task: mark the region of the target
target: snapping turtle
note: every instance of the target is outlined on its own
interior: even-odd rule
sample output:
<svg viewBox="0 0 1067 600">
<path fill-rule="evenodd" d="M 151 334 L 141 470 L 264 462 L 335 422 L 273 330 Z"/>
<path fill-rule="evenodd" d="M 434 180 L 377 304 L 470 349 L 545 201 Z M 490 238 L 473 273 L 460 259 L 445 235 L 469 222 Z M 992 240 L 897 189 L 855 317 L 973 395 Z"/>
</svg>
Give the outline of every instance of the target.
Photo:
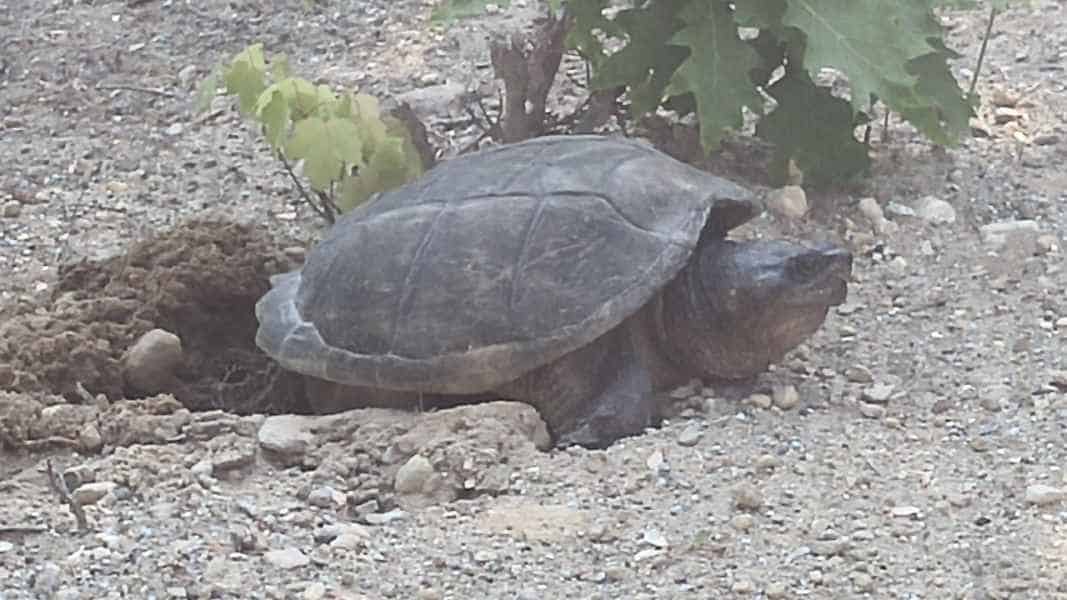
<svg viewBox="0 0 1067 600">
<path fill-rule="evenodd" d="M 459 157 L 441 164 L 416 181 L 380 195 L 342 217 L 308 255 L 302 269 L 273 277 L 271 290 L 257 302 L 257 345 L 287 369 L 341 385 L 308 398 L 314 411 L 329 412 L 370 405 L 413 406 L 427 394 L 440 399 L 455 395 L 522 400 L 538 409 L 558 443 L 598 447 L 639 432 L 657 420 L 655 394 L 697 377 L 723 379 L 751 378 L 815 332 L 823 322 L 829 307 L 844 301 L 852 263 L 849 252 L 828 244 L 806 247 L 781 241 L 731 241 L 725 233 L 758 214 L 759 207 L 748 190 L 675 160 L 638 141 L 604 136 L 547 136 Z"/>
</svg>

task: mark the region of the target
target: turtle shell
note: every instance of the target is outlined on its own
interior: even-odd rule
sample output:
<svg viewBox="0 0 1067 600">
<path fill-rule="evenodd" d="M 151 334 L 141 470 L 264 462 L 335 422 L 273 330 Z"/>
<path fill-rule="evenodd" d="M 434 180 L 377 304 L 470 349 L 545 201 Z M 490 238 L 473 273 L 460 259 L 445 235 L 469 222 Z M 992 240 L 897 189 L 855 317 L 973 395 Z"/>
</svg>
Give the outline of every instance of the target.
<svg viewBox="0 0 1067 600">
<path fill-rule="evenodd" d="M 272 289 L 257 303 L 258 345 L 286 368 L 343 384 L 443 393 L 479 393 L 513 380 L 602 336 L 647 303 L 688 261 L 701 235 L 721 235 L 752 217 L 758 210 L 748 190 L 689 166 L 637 141 L 605 136 L 549 136 L 474 153 L 443 162 L 416 181 L 384 193 L 343 216 L 309 253 L 302 269 L 274 278 Z"/>
</svg>

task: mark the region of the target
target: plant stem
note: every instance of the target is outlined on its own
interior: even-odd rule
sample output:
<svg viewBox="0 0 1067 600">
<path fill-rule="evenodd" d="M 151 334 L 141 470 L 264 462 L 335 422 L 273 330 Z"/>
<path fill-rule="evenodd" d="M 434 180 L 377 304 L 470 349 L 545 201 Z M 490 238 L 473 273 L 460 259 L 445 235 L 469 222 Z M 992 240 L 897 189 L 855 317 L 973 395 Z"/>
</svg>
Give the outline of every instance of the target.
<svg viewBox="0 0 1067 600">
<path fill-rule="evenodd" d="M 328 205 L 320 207 L 311 197 L 293 171 L 291 166 L 284 156 L 278 153 L 278 157 L 305 202 L 309 204 L 315 211 L 321 217 L 331 225 L 335 222 L 334 216 Z"/>
<path fill-rule="evenodd" d="M 991 7 L 990 13 L 985 32 L 982 40 L 975 70 L 973 74 L 968 93 L 968 96 L 973 96 L 977 85 L 978 78 L 982 68 L 987 47 L 998 11 L 995 7 Z"/>
</svg>

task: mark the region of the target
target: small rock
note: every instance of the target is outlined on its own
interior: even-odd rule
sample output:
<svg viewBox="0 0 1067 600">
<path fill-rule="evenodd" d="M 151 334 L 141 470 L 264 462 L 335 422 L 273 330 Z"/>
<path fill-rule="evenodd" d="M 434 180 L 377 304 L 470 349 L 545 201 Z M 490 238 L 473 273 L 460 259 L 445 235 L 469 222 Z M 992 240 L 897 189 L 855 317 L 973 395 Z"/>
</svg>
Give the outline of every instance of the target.
<svg viewBox="0 0 1067 600">
<path fill-rule="evenodd" d="M 1067 390 L 1067 370 L 1055 370 L 1050 373 L 1050 384 L 1061 390 Z"/>
<path fill-rule="evenodd" d="M 180 123 L 174 123 L 165 128 L 165 133 L 170 136 L 178 136 L 184 131 L 184 126 Z"/>
<path fill-rule="evenodd" d="M 795 385 L 782 385 L 780 386 L 775 386 L 773 392 L 773 404 L 782 410 L 790 410 L 799 406 L 799 394 Z"/>
<path fill-rule="evenodd" d="M 873 383 L 873 376 L 870 370 L 862 364 L 857 364 L 846 368 L 844 374 L 847 380 L 854 383 Z"/>
<path fill-rule="evenodd" d="M 901 518 L 911 518 L 921 516 L 921 509 L 914 506 L 900 505 L 902 506 L 894 506 L 889 513 L 894 517 Z"/>
<path fill-rule="evenodd" d="M 288 464 L 296 464 L 309 448 L 314 440 L 314 435 L 309 431 L 314 418 L 297 415 L 277 415 L 266 418 L 257 433 L 257 441 L 263 449 L 282 459 Z"/>
<path fill-rule="evenodd" d="M 153 329 L 142 335 L 127 351 L 123 358 L 124 375 L 129 386 L 142 394 L 152 395 L 167 391 L 173 381 L 175 371 L 181 365 L 183 358 L 182 344 L 177 335 L 162 329 Z"/>
<path fill-rule="evenodd" d="M 1059 144 L 1061 140 L 1060 136 L 1054 133 L 1043 133 L 1036 135 L 1033 139 L 1033 144 L 1040 146 L 1050 146 Z"/>
<path fill-rule="evenodd" d="M 876 199 L 872 197 L 865 197 L 860 200 L 858 204 L 858 209 L 860 213 L 864 215 L 871 224 L 876 227 L 885 220 L 885 215 L 880 205 Z"/>
<path fill-rule="evenodd" d="M 464 85 L 453 82 L 448 82 L 414 89 L 397 95 L 395 98 L 398 103 L 407 104 L 419 116 L 442 114 L 447 115 L 452 107 L 458 105 L 466 90 Z"/>
<path fill-rule="evenodd" d="M 1039 229 L 1037 222 L 1032 220 L 1015 220 L 992 223 L 980 227 L 979 231 L 981 238 L 986 245 L 993 249 L 1007 248 L 1018 250 L 1025 254 L 1034 254 L 1037 250 L 1036 240 Z"/>
<path fill-rule="evenodd" d="M 1026 503 L 1040 506 L 1044 506 L 1059 503 L 1067 498 L 1067 489 L 1043 484 L 1035 484 L 1027 487 L 1024 498 Z"/>
<path fill-rule="evenodd" d="M 874 404 L 887 404 L 891 397 L 895 387 L 894 385 L 888 384 L 878 383 L 864 389 L 862 393 L 862 401 Z"/>
<path fill-rule="evenodd" d="M 666 537 L 657 529 L 649 529 L 644 532 L 642 539 L 643 543 L 662 549 L 669 547 L 669 543 Z"/>
<path fill-rule="evenodd" d="M 396 509 L 381 513 L 371 513 L 364 516 L 364 520 L 371 525 L 384 525 L 389 523 L 407 518 L 408 513 L 400 509 Z"/>
<path fill-rule="evenodd" d="M 697 445 L 703 436 L 703 432 L 696 424 L 690 424 L 678 435 L 677 442 L 680 446 L 689 447 Z"/>
<path fill-rule="evenodd" d="M 401 494 L 411 494 L 420 493 L 427 490 L 428 484 L 435 474 L 433 466 L 427 458 L 420 454 L 415 454 L 397 471 L 394 481 L 394 489 Z"/>
<path fill-rule="evenodd" d="M 1025 118 L 1025 112 L 1005 106 L 995 108 L 994 113 L 994 122 L 997 124 L 1004 124 L 1015 121 L 1021 120 Z"/>
<path fill-rule="evenodd" d="M 747 532 L 751 530 L 755 523 L 754 519 L 750 514 L 742 513 L 734 516 L 731 520 L 731 525 L 740 532 Z"/>
<path fill-rule="evenodd" d="M 768 600 L 779 600 L 787 597 L 787 589 L 785 585 L 779 582 L 772 582 L 767 585 L 764 592 Z"/>
<path fill-rule="evenodd" d="M 766 394 L 757 393 L 749 396 L 747 400 L 749 404 L 761 409 L 768 409 L 773 405 L 773 400 L 771 396 Z"/>
<path fill-rule="evenodd" d="M 307 501 L 310 505 L 326 509 L 343 507 L 346 503 L 346 498 L 344 494 L 337 490 L 329 486 L 320 486 L 311 491 L 308 495 Z"/>
<path fill-rule="evenodd" d="M 15 200 L 5 202 L 0 213 L 4 218 L 16 218 L 20 216 L 22 207 L 21 203 Z"/>
<path fill-rule="evenodd" d="M 743 483 L 735 487 L 732 491 L 733 503 L 736 509 L 751 511 L 759 510 L 763 505 L 764 501 L 762 493 L 759 489 L 752 485 Z"/>
<path fill-rule="evenodd" d="M 197 66 L 194 64 L 190 64 L 179 70 L 177 77 L 182 88 L 189 89 L 195 79 L 197 71 Z"/>
<path fill-rule="evenodd" d="M 301 596 L 301 600 L 322 600 L 326 595 L 326 586 L 321 582 L 313 582 L 305 588 Z"/>
<path fill-rule="evenodd" d="M 739 579 L 734 581 L 731 587 L 731 591 L 737 594 L 749 594 L 753 592 L 755 588 L 752 582 L 747 579 Z"/>
<path fill-rule="evenodd" d="M 767 198 L 767 208 L 779 216 L 795 220 L 800 219 L 808 212 L 808 205 L 805 192 L 802 187 L 794 185 L 788 185 L 771 191 Z"/>
<path fill-rule="evenodd" d="M 10 542 L 6 541 L 0 541 L 0 554 L 3 554 L 9 552 L 14 549 L 14 544 Z"/>
<path fill-rule="evenodd" d="M 991 99 L 992 102 L 995 107 L 1013 107 L 1017 105 L 1019 101 L 1019 95 L 1013 91 L 998 87 L 993 92 Z"/>
<path fill-rule="evenodd" d="M 80 505 L 91 505 L 98 502 L 117 488 L 119 484 L 109 481 L 101 481 L 99 482 L 92 482 L 81 485 L 72 492 L 73 499 Z"/>
<path fill-rule="evenodd" d="M 1036 253 L 1040 255 L 1053 254 L 1057 253 L 1059 250 L 1059 243 L 1057 237 L 1052 234 L 1045 234 L 1037 237 L 1036 242 Z"/>
<path fill-rule="evenodd" d="M 956 220 L 956 212 L 952 205 L 943 200 L 933 196 L 926 196 L 919 199 L 915 204 L 914 209 L 915 215 L 919 218 L 931 223 L 940 225 L 947 224 L 953 224 Z"/>
<path fill-rule="evenodd" d="M 887 411 L 885 407 L 881 405 L 864 402 L 859 402 L 859 411 L 864 417 L 872 419 L 880 419 L 885 417 Z"/>
<path fill-rule="evenodd" d="M 641 562 L 663 555 L 665 551 L 653 548 L 649 548 L 636 552 L 633 558 L 635 562 Z"/>
<path fill-rule="evenodd" d="M 305 566 L 310 563 L 310 559 L 302 552 L 298 549 L 294 548 L 286 548 L 284 549 L 267 551 L 263 556 L 265 560 L 273 566 L 280 569 L 289 570 Z"/>
<path fill-rule="evenodd" d="M 661 449 L 655 449 L 646 460 L 646 466 L 655 473 L 657 473 L 670 470 L 664 454 Z"/>
</svg>

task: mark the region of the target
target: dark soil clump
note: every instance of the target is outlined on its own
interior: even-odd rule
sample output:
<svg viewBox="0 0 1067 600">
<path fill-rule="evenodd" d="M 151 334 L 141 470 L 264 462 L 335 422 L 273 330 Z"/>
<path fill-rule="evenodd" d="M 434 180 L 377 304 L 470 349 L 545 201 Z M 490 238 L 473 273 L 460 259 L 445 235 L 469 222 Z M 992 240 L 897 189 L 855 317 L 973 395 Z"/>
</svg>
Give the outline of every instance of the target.
<svg viewBox="0 0 1067 600">
<path fill-rule="evenodd" d="M 100 261 L 83 261 L 63 266 L 50 304 L 11 319 L 0 328 L 0 387 L 23 392 L 60 395 L 73 402 L 85 401 L 80 385 L 91 394 L 104 394 L 110 400 L 137 396 L 125 384 L 121 361 L 125 350 L 144 333 L 158 327 L 180 336 L 184 360 L 171 393 L 190 410 L 221 408 L 233 412 L 304 412 L 300 380 L 279 368 L 255 346 L 254 302 L 269 288 L 269 276 L 293 267 L 266 229 L 227 222 L 194 219 L 156 237 L 133 244 L 128 253 Z"/>
</svg>

